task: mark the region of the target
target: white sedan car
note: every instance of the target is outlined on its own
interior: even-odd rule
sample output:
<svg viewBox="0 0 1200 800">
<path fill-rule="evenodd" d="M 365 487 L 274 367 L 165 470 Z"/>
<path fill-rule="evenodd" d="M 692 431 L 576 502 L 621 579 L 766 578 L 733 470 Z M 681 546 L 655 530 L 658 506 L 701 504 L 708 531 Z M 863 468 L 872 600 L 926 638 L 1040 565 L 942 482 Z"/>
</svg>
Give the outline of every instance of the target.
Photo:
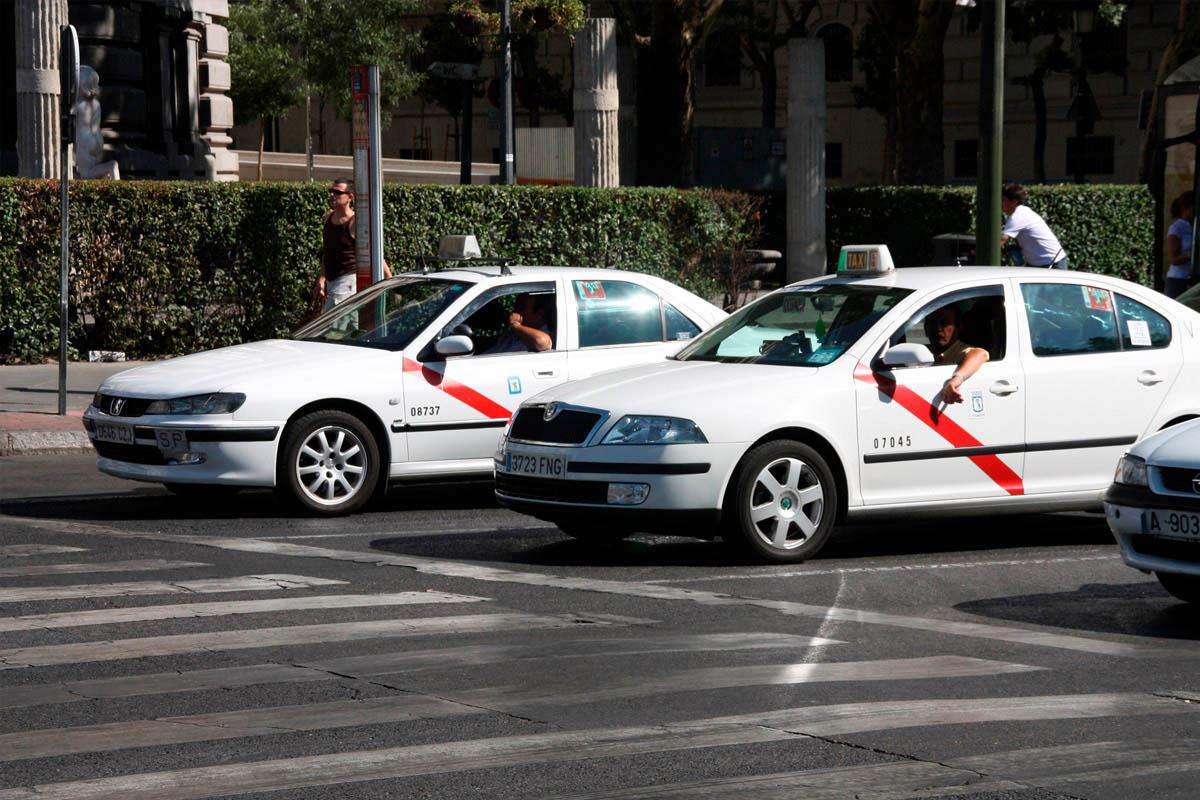
<svg viewBox="0 0 1200 800">
<path fill-rule="evenodd" d="M 1120 460 L 1114 481 L 1105 496 L 1105 511 L 1110 528 L 1118 540 L 1125 563 L 1144 572 L 1153 572 L 1166 590 L 1181 600 L 1200 604 L 1200 419 L 1161 432 L 1137 444 Z"/>
<path fill-rule="evenodd" d="M 661 361 L 727 315 L 703 299 L 654 276 L 606 269 L 464 265 L 452 269 L 402 274 L 356 296 L 299 330 L 293 337 L 223 348 L 128 370 L 105 381 L 83 417 L 103 472 L 128 479 L 161 482 L 180 493 L 202 493 L 217 487 L 276 487 L 315 513 L 350 513 L 391 479 L 488 475 L 500 432 L 521 400 L 566 381 L 623 366 Z M 510 314 L 524 296 L 530 296 L 546 320 L 540 329 L 549 335 L 549 350 L 514 350 Z"/>
<path fill-rule="evenodd" d="M 1200 315 L 1146 288 L 1101 275 L 1029 268 L 938 267 L 895 270 L 883 245 L 844 249 L 840 273 L 788 286 L 744 308 L 666 361 L 561 385 L 523 403 L 501 442 L 496 461 L 496 497 L 507 506 L 556 523 L 568 534 L 599 539 L 646 531 L 727 538 L 767 561 L 800 561 L 817 553 L 840 521 L 908 515 L 1019 512 L 1098 508 L 1117 459 L 1132 442 L 1181 420 L 1200 415 Z M 965 401 L 947 405 L 941 392 L 957 366 L 936 363 L 929 347 L 947 305 L 956 308 L 960 342 L 986 349 L 991 358 L 960 387 Z"/>
</svg>

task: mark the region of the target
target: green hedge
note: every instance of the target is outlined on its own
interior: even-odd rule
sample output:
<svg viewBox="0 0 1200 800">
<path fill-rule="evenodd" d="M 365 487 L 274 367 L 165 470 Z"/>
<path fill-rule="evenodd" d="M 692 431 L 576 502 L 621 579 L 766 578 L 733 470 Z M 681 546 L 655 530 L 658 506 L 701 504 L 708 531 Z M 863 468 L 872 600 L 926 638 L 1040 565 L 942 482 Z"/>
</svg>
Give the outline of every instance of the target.
<svg viewBox="0 0 1200 800">
<path fill-rule="evenodd" d="M 1139 185 L 1088 185 L 1028 186 L 1030 208 L 1042 215 L 1060 240 L 1069 257 L 1072 269 L 1112 275 L 1152 286 L 1152 270 L 1157 261 L 1154 252 L 1154 200 L 1146 187 Z M 889 245 L 897 264 L 929 264 L 933 258 L 931 236 L 943 233 L 974 233 L 975 216 L 975 188 L 941 187 L 872 187 L 852 189 L 834 189 L 827 192 L 827 234 L 830 265 L 834 264 L 841 244 L 882 242 Z"/>
<path fill-rule="evenodd" d="M 101 182 L 75 182 L 71 188 L 72 347 L 124 350 L 132 356 L 177 354 L 283 334 L 306 314 L 318 265 L 320 219 L 327 202 L 327 186 L 297 183 Z M 412 255 L 433 253 L 444 233 L 475 233 L 486 255 L 509 256 L 522 263 L 609 266 L 657 274 L 711 297 L 717 291 L 720 256 L 747 245 L 754 229 L 744 194 L 664 189 L 589 190 L 570 187 L 444 186 L 385 186 L 385 255 L 395 271 L 410 267 Z M 57 351 L 59 218 L 57 182 L 0 179 L 0 360 L 35 360 Z M 86 331 L 78 320 L 93 322 Z"/>
</svg>

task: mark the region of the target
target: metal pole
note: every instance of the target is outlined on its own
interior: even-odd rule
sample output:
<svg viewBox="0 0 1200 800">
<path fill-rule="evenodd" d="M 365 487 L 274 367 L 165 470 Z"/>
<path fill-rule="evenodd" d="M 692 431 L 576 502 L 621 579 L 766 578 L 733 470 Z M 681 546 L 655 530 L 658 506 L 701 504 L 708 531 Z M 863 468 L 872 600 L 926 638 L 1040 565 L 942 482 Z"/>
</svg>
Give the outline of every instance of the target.
<svg viewBox="0 0 1200 800">
<path fill-rule="evenodd" d="M 511 0 L 501 0 L 500 60 L 501 64 L 500 87 L 502 119 L 501 126 L 501 154 L 500 175 L 501 183 L 507 185 L 515 183 L 514 169 L 513 136 L 511 22 Z"/>
<path fill-rule="evenodd" d="M 383 236 L 382 213 L 382 192 L 380 98 L 380 70 L 378 65 L 369 65 L 368 70 L 369 113 L 368 118 L 369 142 L 368 167 L 369 173 L 370 233 L 371 281 L 376 283 L 383 279 Z"/>
<path fill-rule="evenodd" d="M 472 154 L 473 148 L 472 133 L 473 105 L 473 82 L 468 80 L 461 80 L 463 110 L 461 128 L 459 140 L 460 152 L 460 184 L 469 185 L 472 181 Z"/>
<path fill-rule="evenodd" d="M 999 265 L 1001 256 L 1000 235 L 1002 212 L 1000 198 L 1003 169 L 1003 137 L 1005 0 L 982 0 L 982 45 L 980 79 L 979 164 L 976 203 L 977 208 L 976 231 L 976 264 Z"/>
<path fill-rule="evenodd" d="M 60 338 L 58 377 L 58 414 L 66 416 L 68 339 L 69 325 L 69 203 L 70 151 L 74 136 L 74 102 L 78 87 L 79 51 L 76 30 L 70 25 L 61 25 L 60 30 L 59 66 L 60 78 L 60 160 L 59 164 L 60 190 Z"/>
</svg>

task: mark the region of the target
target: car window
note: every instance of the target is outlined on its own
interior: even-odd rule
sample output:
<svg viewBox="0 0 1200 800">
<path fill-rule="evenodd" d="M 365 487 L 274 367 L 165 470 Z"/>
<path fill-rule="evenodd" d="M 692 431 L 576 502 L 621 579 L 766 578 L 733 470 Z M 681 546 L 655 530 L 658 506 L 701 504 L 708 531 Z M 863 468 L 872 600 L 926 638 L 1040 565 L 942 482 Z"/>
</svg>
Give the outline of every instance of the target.
<svg viewBox="0 0 1200 800">
<path fill-rule="evenodd" d="M 1113 293 L 1109 289 L 1075 284 L 1039 283 L 1023 283 L 1021 287 L 1025 305 L 1031 345 L 1035 356 L 1052 356 L 1110 352 L 1122 349 L 1114 307 Z"/>
<path fill-rule="evenodd" d="M 856 341 L 902 298 L 910 294 L 910 290 L 837 283 L 808 285 L 776 292 L 740 310 L 682 350 L 676 358 L 688 360 L 804 366 L 820 366 L 832 362 Z"/>
<path fill-rule="evenodd" d="M 1116 308 L 1120 323 L 1122 345 L 1124 349 L 1165 348 L 1171 343 L 1171 327 L 1169 321 L 1163 316 L 1147 306 L 1123 295 L 1117 294 Z"/>
<path fill-rule="evenodd" d="M 594 279 L 573 281 L 578 317 L 580 347 L 604 346 L 663 341 L 664 335 L 662 302 L 657 294 L 641 286 L 627 281 Z"/>
<path fill-rule="evenodd" d="M 671 341 L 679 341 L 690 340 L 701 333 L 700 327 L 673 306 L 664 302 L 664 320 L 666 328 L 666 340 Z"/>
<path fill-rule="evenodd" d="M 473 301 L 443 328 L 442 335 L 468 335 L 474 346 L 472 358 L 507 353 L 531 352 L 529 348 L 511 333 L 509 321 L 511 314 L 523 307 L 528 312 L 531 307 L 522 304 L 530 303 L 534 312 L 543 318 L 539 328 L 550 334 L 552 342 L 551 350 L 558 349 L 557 325 L 557 299 L 553 281 L 522 284 L 511 284 L 488 291 Z M 528 325 L 531 320 L 525 319 L 524 324 Z"/>
<path fill-rule="evenodd" d="M 948 293 L 927 304 L 905 322 L 891 337 L 891 344 L 916 343 L 928 347 L 935 356 L 945 349 L 946 342 L 938 338 L 947 334 L 946 328 L 939 331 L 935 326 L 939 322 L 944 322 L 947 314 L 956 323 L 952 337 L 968 346 L 984 348 L 988 353 L 990 361 L 1000 361 L 1005 357 L 1007 338 L 1004 292 L 1002 285 L 989 285 Z M 952 309 L 948 313 L 942 309 Z"/>
<path fill-rule="evenodd" d="M 357 294 L 294 333 L 293 338 L 350 345 L 397 350 L 403 349 L 429 324 L 461 297 L 473 284 L 469 283 L 421 277 L 399 278 Z"/>
</svg>

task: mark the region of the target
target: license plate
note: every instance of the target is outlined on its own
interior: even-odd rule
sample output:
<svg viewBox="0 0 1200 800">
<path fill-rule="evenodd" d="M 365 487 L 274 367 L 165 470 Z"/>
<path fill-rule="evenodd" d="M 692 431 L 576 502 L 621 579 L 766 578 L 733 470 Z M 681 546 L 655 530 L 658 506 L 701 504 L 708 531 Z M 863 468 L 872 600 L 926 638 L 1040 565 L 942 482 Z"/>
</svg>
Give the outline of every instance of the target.
<svg viewBox="0 0 1200 800">
<path fill-rule="evenodd" d="M 132 426 L 96 421 L 93 425 L 94 438 L 100 441 L 125 444 L 135 444 L 134 430 Z"/>
<path fill-rule="evenodd" d="M 562 455 L 525 454 L 509 452 L 505 456 L 505 472 L 533 476 L 551 478 L 566 478 L 566 457 Z"/>
<path fill-rule="evenodd" d="M 160 428 L 155 430 L 156 443 L 161 451 L 166 452 L 188 452 L 189 446 L 186 431 L 177 429 L 164 429 Z"/>
<path fill-rule="evenodd" d="M 1148 510 L 1143 513 L 1143 532 L 1148 534 L 1200 540 L 1200 514 L 1190 512 L 1167 510 Z"/>
</svg>

